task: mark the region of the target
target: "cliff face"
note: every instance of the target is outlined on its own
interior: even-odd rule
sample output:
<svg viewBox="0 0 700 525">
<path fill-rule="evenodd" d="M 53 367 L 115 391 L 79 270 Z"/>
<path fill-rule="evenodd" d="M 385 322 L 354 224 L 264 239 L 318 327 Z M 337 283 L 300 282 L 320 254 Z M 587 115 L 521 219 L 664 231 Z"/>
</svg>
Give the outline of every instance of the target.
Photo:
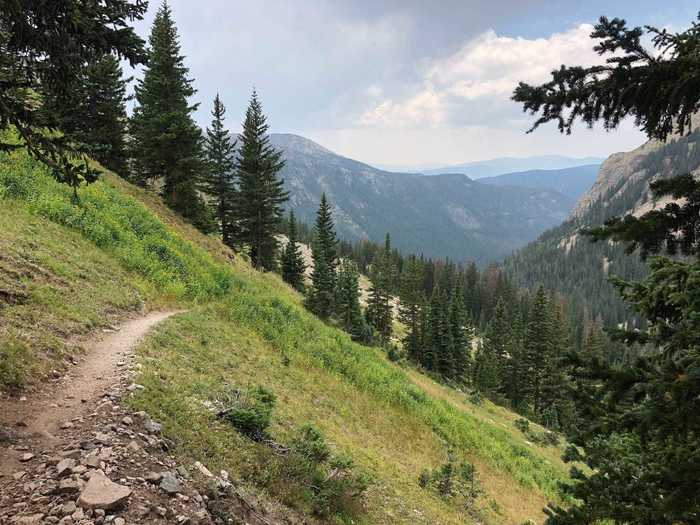
<svg viewBox="0 0 700 525">
<path fill-rule="evenodd" d="M 585 214 L 593 203 L 605 197 L 609 198 L 624 193 L 638 181 L 647 179 L 650 175 L 644 166 L 645 160 L 649 154 L 662 148 L 664 144 L 658 141 L 652 140 L 629 152 L 616 153 L 607 158 L 600 167 L 595 181 L 591 189 L 581 196 L 571 214 L 571 218 L 580 218 Z"/>
<path fill-rule="evenodd" d="M 700 154 L 698 150 L 700 139 L 700 126 L 694 125 L 692 133 L 681 136 L 676 134 L 669 137 L 666 141 L 650 140 L 630 152 L 616 153 L 607 158 L 600 167 L 597 178 L 590 190 L 581 196 L 571 214 L 570 219 L 585 219 L 590 209 L 597 203 L 610 208 L 615 201 L 624 201 L 626 206 L 615 205 L 616 214 L 632 213 L 639 215 L 656 207 L 665 205 L 667 201 L 661 202 L 651 202 L 648 186 L 653 179 L 661 177 L 669 177 L 689 172 L 694 173 L 700 171 Z M 700 123 L 700 113 L 694 120 Z"/>
<path fill-rule="evenodd" d="M 636 324 L 634 315 L 620 298 L 618 292 L 606 279 L 612 275 L 628 280 L 638 280 L 647 274 L 646 264 L 635 254 L 626 254 L 623 246 L 615 243 L 591 243 L 580 231 L 582 227 L 599 226 L 612 217 L 630 214 L 640 215 L 656 207 L 664 207 L 669 200 L 655 200 L 650 197 L 649 184 L 652 180 L 688 173 L 700 173 L 700 131 L 696 130 L 687 136 L 670 138 L 667 142 L 649 141 L 633 151 L 611 155 L 600 167 L 595 183 L 579 200 L 568 220 L 558 227 L 547 231 L 536 240 L 506 259 L 504 265 L 507 271 L 520 286 L 535 289 L 541 284 L 560 292 L 568 298 L 573 318 L 600 320 L 604 325 Z"/>
</svg>

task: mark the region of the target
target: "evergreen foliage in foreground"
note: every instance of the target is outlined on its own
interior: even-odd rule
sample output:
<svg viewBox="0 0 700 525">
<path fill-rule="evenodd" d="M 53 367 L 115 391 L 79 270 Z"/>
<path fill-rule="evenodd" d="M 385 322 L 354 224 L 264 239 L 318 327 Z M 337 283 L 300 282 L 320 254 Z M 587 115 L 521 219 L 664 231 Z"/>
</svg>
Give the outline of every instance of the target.
<svg viewBox="0 0 700 525">
<path fill-rule="evenodd" d="M 205 170 L 202 146 L 202 135 L 192 116 L 198 105 L 189 105 L 188 100 L 196 92 L 188 75 L 189 71 L 180 52 L 179 38 L 170 7 L 164 2 L 156 13 L 149 39 L 149 56 L 147 69 L 136 87 L 136 105 L 130 124 L 134 179 L 141 184 L 163 180 L 162 192 L 165 202 L 174 210 L 203 230 L 211 230 L 213 225 L 207 210 L 198 193 L 202 175 Z"/>
<path fill-rule="evenodd" d="M 256 92 L 253 90 L 243 125 L 243 130 L 239 138 L 239 147 L 236 162 L 239 187 L 239 196 L 236 216 L 240 232 L 239 243 L 248 247 L 250 251 L 251 262 L 256 269 L 269 271 L 275 269 L 278 246 L 277 235 L 282 233 L 283 204 L 288 200 L 288 195 L 283 188 L 283 181 L 276 176 L 285 164 L 281 153 L 270 144 L 268 134 L 269 126 Z"/>
<path fill-rule="evenodd" d="M 597 519 L 610 519 L 621 522 L 666 524 L 695 523 L 700 517 L 700 481 L 696 474 L 700 468 L 700 354 L 700 323 L 697 313 L 700 309 L 700 269 L 696 237 L 700 199 L 700 184 L 688 175 L 651 184 L 656 198 L 672 195 L 685 200 L 648 213 L 641 217 L 610 221 L 608 226 L 593 231 L 595 239 L 610 239 L 644 247 L 647 254 L 658 254 L 662 249 L 674 254 L 680 245 L 688 260 L 680 261 L 657 255 L 650 260 L 650 275 L 640 283 L 615 280 L 616 286 L 637 311 L 648 319 L 648 328 L 643 331 L 617 331 L 616 336 L 628 344 L 645 344 L 650 350 L 631 367 L 623 369 L 610 367 L 599 359 L 597 337 L 592 333 L 588 340 L 589 360 L 575 359 L 570 366 L 578 368 L 577 403 L 582 407 L 599 407 L 589 423 L 570 439 L 583 450 L 571 450 L 570 459 L 586 462 L 593 470 L 592 474 L 573 471 L 574 482 L 567 490 L 583 503 L 568 509 L 555 506 L 549 509 L 550 523 L 557 525 L 588 523 Z"/>
<path fill-rule="evenodd" d="M 72 102 L 67 105 L 65 100 L 49 99 L 49 103 L 60 119 L 60 127 L 63 133 L 69 134 L 77 145 L 105 167 L 128 179 L 127 155 L 125 138 L 127 117 L 125 105 L 126 97 L 126 85 L 130 80 L 122 77 L 122 70 L 118 60 L 114 55 L 108 54 L 87 64 L 75 79 L 71 93 Z"/>
<path fill-rule="evenodd" d="M 88 165 L 84 155 L 91 152 L 92 140 L 88 143 L 69 133 L 60 133 L 61 118 L 65 111 L 78 111 L 74 90 L 76 79 L 83 77 L 86 64 L 112 54 L 127 60 L 133 65 L 145 63 L 146 57 L 143 41 L 129 25 L 132 21 L 143 19 L 148 3 L 138 1 L 114 0 L 107 2 L 95 2 L 91 0 L 76 0 L 69 2 L 3 1 L 0 13 L 0 131 L 14 126 L 21 138 L 21 142 L 0 140 L 0 152 L 22 147 L 50 168 L 55 179 L 72 187 L 75 191 L 82 182 L 89 183 L 97 180 L 97 172 Z"/>
<path fill-rule="evenodd" d="M 647 351 L 628 367 L 613 367 L 596 356 L 570 355 L 569 366 L 576 374 L 575 399 L 580 412 L 588 414 L 588 421 L 569 437 L 578 448 L 570 448 L 568 459 L 586 462 L 591 472 L 572 469 L 573 483 L 566 489 L 576 502 L 567 508 L 552 504 L 547 511 L 550 525 L 569 525 L 605 522 L 664 525 L 697 523 L 700 519 L 700 386 L 700 272 L 697 236 L 700 206 L 700 184 L 690 174 L 652 183 L 651 188 L 656 198 L 667 196 L 680 200 L 636 218 L 613 219 L 591 232 L 594 239 L 624 242 L 630 250 L 640 247 L 644 255 L 651 255 L 648 277 L 636 282 L 613 280 L 623 296 L 648 322 L 646 330 L 617 331 L 616 336 L 629 345 L 645 344 Z M 553 73 L 552 81 L 537 88 L 521 84 L 513 96 L 529 111 L 542 113 L 534 125 L 556 119 L 561 131 L 570 131 L 572 123 L 579 118 L 590 125 L 601 119 L 607 128 L 615 128 L 623 117 L 631 114 L 649 137 L 664 139 L 674 130 L 682 133 L 690 128 L 690 118 L 698 109 L 699 92 L 697 59 L 700 48 L 700 25 L 694 23 L 686 32 L 674 33 L 647 28 L 657 52 L 645 50 L 641 44 L 642 28 L 628 29 L 623 20 L 602 18 L 591 36 L 604 39 L 595 49 L 602 55 L 617 52 L 606 65 L 592 68 L 564 67 Z M 679 251 L 687 257 L 682 261 L 656 255 L 664 250 L 673 255 Z"/>
</svg>

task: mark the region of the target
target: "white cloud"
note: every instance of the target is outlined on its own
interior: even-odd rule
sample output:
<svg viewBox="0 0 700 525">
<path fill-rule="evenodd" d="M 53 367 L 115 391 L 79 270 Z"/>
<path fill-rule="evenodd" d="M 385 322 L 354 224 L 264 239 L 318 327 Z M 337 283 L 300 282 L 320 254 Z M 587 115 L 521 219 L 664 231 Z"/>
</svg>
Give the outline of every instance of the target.
<svg viewBox="0 0 700 525">
<path fill-rule="evenodd" d="M 358 119 L 360 124 L 368 127 L 458 126 L 481 125 L 487 123 L 492 126 L 509 126 L 516 120 L 522 119 L 519 106 L 509 99 L 518 82 L 541 83 L 548 79 L 551 71 L 563 64 L 591 65 L 603 61 L 592 49 L 594 43 L 589 36 L 593 28 L 590 24 L 581 24 L 565 32 L 556 33 L 546 38 L 529 39 L 500 36 L 489 30 L 470 40 L 455 53 L 448 57 L 429 61 L 421 69 L 421 80 L 413 92 L 399 98 L 387 98 L 374 102 Z"/>
</svg>

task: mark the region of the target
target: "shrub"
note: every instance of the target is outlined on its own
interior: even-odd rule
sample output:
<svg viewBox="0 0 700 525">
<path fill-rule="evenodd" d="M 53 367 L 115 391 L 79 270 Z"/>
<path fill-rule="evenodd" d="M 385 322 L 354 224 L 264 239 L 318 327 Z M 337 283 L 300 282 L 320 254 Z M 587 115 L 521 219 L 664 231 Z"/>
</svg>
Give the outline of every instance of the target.
<svg viewBox="0 0 700 525">
<path fill-rule="evenodd" d="M 330 451 L 321 432 L 312 425 L 306 425 L 301 428 L 299 436 L 293 440 L 292 447 L 296 452 L 308 460 L 314 463 L 320 463 L 330 458 Z"/>
<path fill-rule="evenodd" d="M 421 472 L 418 480 L 419 486 L 425 489 L 431 488 L 437 492 L 442 498 L 462 498 L 464 505 L 467 509 L 472 509 L 475 501 L 481 493 L 476 476 L 476 472 L 474 467 L 471 463 L 464 461 L 457 464 L 454 462 L 451 452 L 448 457 L 448 461 L 432 471 L 426 469 Z"/>
<path fill-rule="evenodd" d="M 523 433 L 526 434 L 530 432 L 530 423 L 527 419 L 521 418 L 518 419 L 514 421 L 514 426 Z"/>
<path fill-rule="evenodd" d="M 483 396 L 481 392 L 481 391 L 474 389 L 476 390 L 472 390 L 469 396 L 469 400 L 472 404 L 477 405 L 477 406 L 482 404 L 483 402 Z"/>
<path fill-rule="evenodd" d="M 13 339 L 7 341 L 0 341 L 0 384 L 12 389 L 20 389 L 24 384 L 26 380 L 26 372 L 24 367 L 28 361 L 29 349 L 25 343 Z"/>
<path fill-rule="evenodd" d="M 520 430 L 529 440 L 537 444 L 545 446 L 558 446 L 560 439 L 557 433 L 549 430 L 545 430 L 542 432 L 538 432 L 530 427 L 530 422 L 526 419 L 520 418 L 514 421 L 514 426 Z"/>
<path fill-rule="evenodd" d="M 275 401 L 275 397 L 273 393 L 261 386 L 255 386 L 244 392 L 234 389 L 229 391 L 221 402 L 227 407 L 217 413 L 220 417 L 228 422 L 241 433 L 255 440 L 263 439 L 267 436 L 266 432 L 270 424 Z"/>
<path fill-rule="evenodd" d="M 542 432 L 530 432 L 527 434 L 531 441 L 541 445 L 550 446 L 558 446 L 560 440 L 558 434 L 552 431 L 546 430 Z"/>
<path fill-rule="evenodd" d="M 396 345 L 392 344 L 390 344 L 387 350 L 387 356 L 389 360 L 393 362 L 397 362 L 401 360 L 402 356 Z"/>
<path fill-rule="evenodd" d="M 303 425 L 293 439 L 287 453 L 273 456 L 266 469 L 265 482 L 270 490 L 281 495 L 281 499 L 287 504 L 325 519 L 335 516 L 352 517 L 359 512 L 361 507 L 361 498 L 369 483 L 369 478 L 364 474 L 355 472 L 354 464 L 350 458 L 332 454 L 322 433 L 313 425 Z"/>
</svg>

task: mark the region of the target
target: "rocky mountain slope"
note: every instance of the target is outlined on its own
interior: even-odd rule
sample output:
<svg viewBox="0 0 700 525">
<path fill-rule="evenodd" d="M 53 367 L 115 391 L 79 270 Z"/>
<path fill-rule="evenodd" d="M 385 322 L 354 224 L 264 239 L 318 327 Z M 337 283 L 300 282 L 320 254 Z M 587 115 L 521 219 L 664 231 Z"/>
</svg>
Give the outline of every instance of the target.
<svg viewBox="0 0 700 525">
<path fill-rule="evenodd" d="M 540 233 L 564 220 L 573 205 L 572 199 L 550 189 L 501 187 L 480 183 L 460 174 L 448 174 L 431 177 L 387 172 L 335 154 L 313 142 L 295 135 L 276 134 L 271 136 L 273 144 L 285 152 L 286 165 L 281 174 L 290 193 L 290 205 L 302 221 L 312 224 L 322 191 L 326 193 L 333 205 L 336 223 L 340 237 L 351 240 L 365 238 L 381 243 L 387 231 L 391 234 L 394 245 L 405 251 L 460 260 L 473 259 L 480 263 L 496 260 L 533 239 Z"/>
<path fill-rule="evenodd" d="M 552 189 L 575 200 L 578 199 L 590 190 L 597 177 L 600 164 L 590 164 L 568 168 L 545 170 L 536 170 L 508 173 L 491 177 L 480 178 L 478 182 L 498 186 L 514 186 L 531 188 Z"/>
<path fill-rule="evenodd" d="M 505 267 L 519 284 L 532 288 L 542 283 L 567 295 L 577 314 L 582 314 L 589 320 L 599 319 L 606 324 L 624 323 L 635 319 L 619 298 L 617 292 L 607 281 L 609 274 L 628 279 L 637 279 L 645 274 L 645 266 L 635 254 L 626 255 L 622 247 L 611 243 L 590 243 L 579 233 L 582 227 L 601 225 L 609 218 L 630 213 L 639 214 L 666 203 L 651 201 L 648 187 L 650 181 L 657 177 L 667 177 L 695 171 L 700 167 L 700 131 L 682 137 L 674 137 L 664 143 L 650 141 L 630 152 L 614 154 L 601 165 L 596 181 L 590 190 L 580 198 L 570 217 L 560 226 L 544 233 L 538 239 L 505 260 Z"/>
</svg>

